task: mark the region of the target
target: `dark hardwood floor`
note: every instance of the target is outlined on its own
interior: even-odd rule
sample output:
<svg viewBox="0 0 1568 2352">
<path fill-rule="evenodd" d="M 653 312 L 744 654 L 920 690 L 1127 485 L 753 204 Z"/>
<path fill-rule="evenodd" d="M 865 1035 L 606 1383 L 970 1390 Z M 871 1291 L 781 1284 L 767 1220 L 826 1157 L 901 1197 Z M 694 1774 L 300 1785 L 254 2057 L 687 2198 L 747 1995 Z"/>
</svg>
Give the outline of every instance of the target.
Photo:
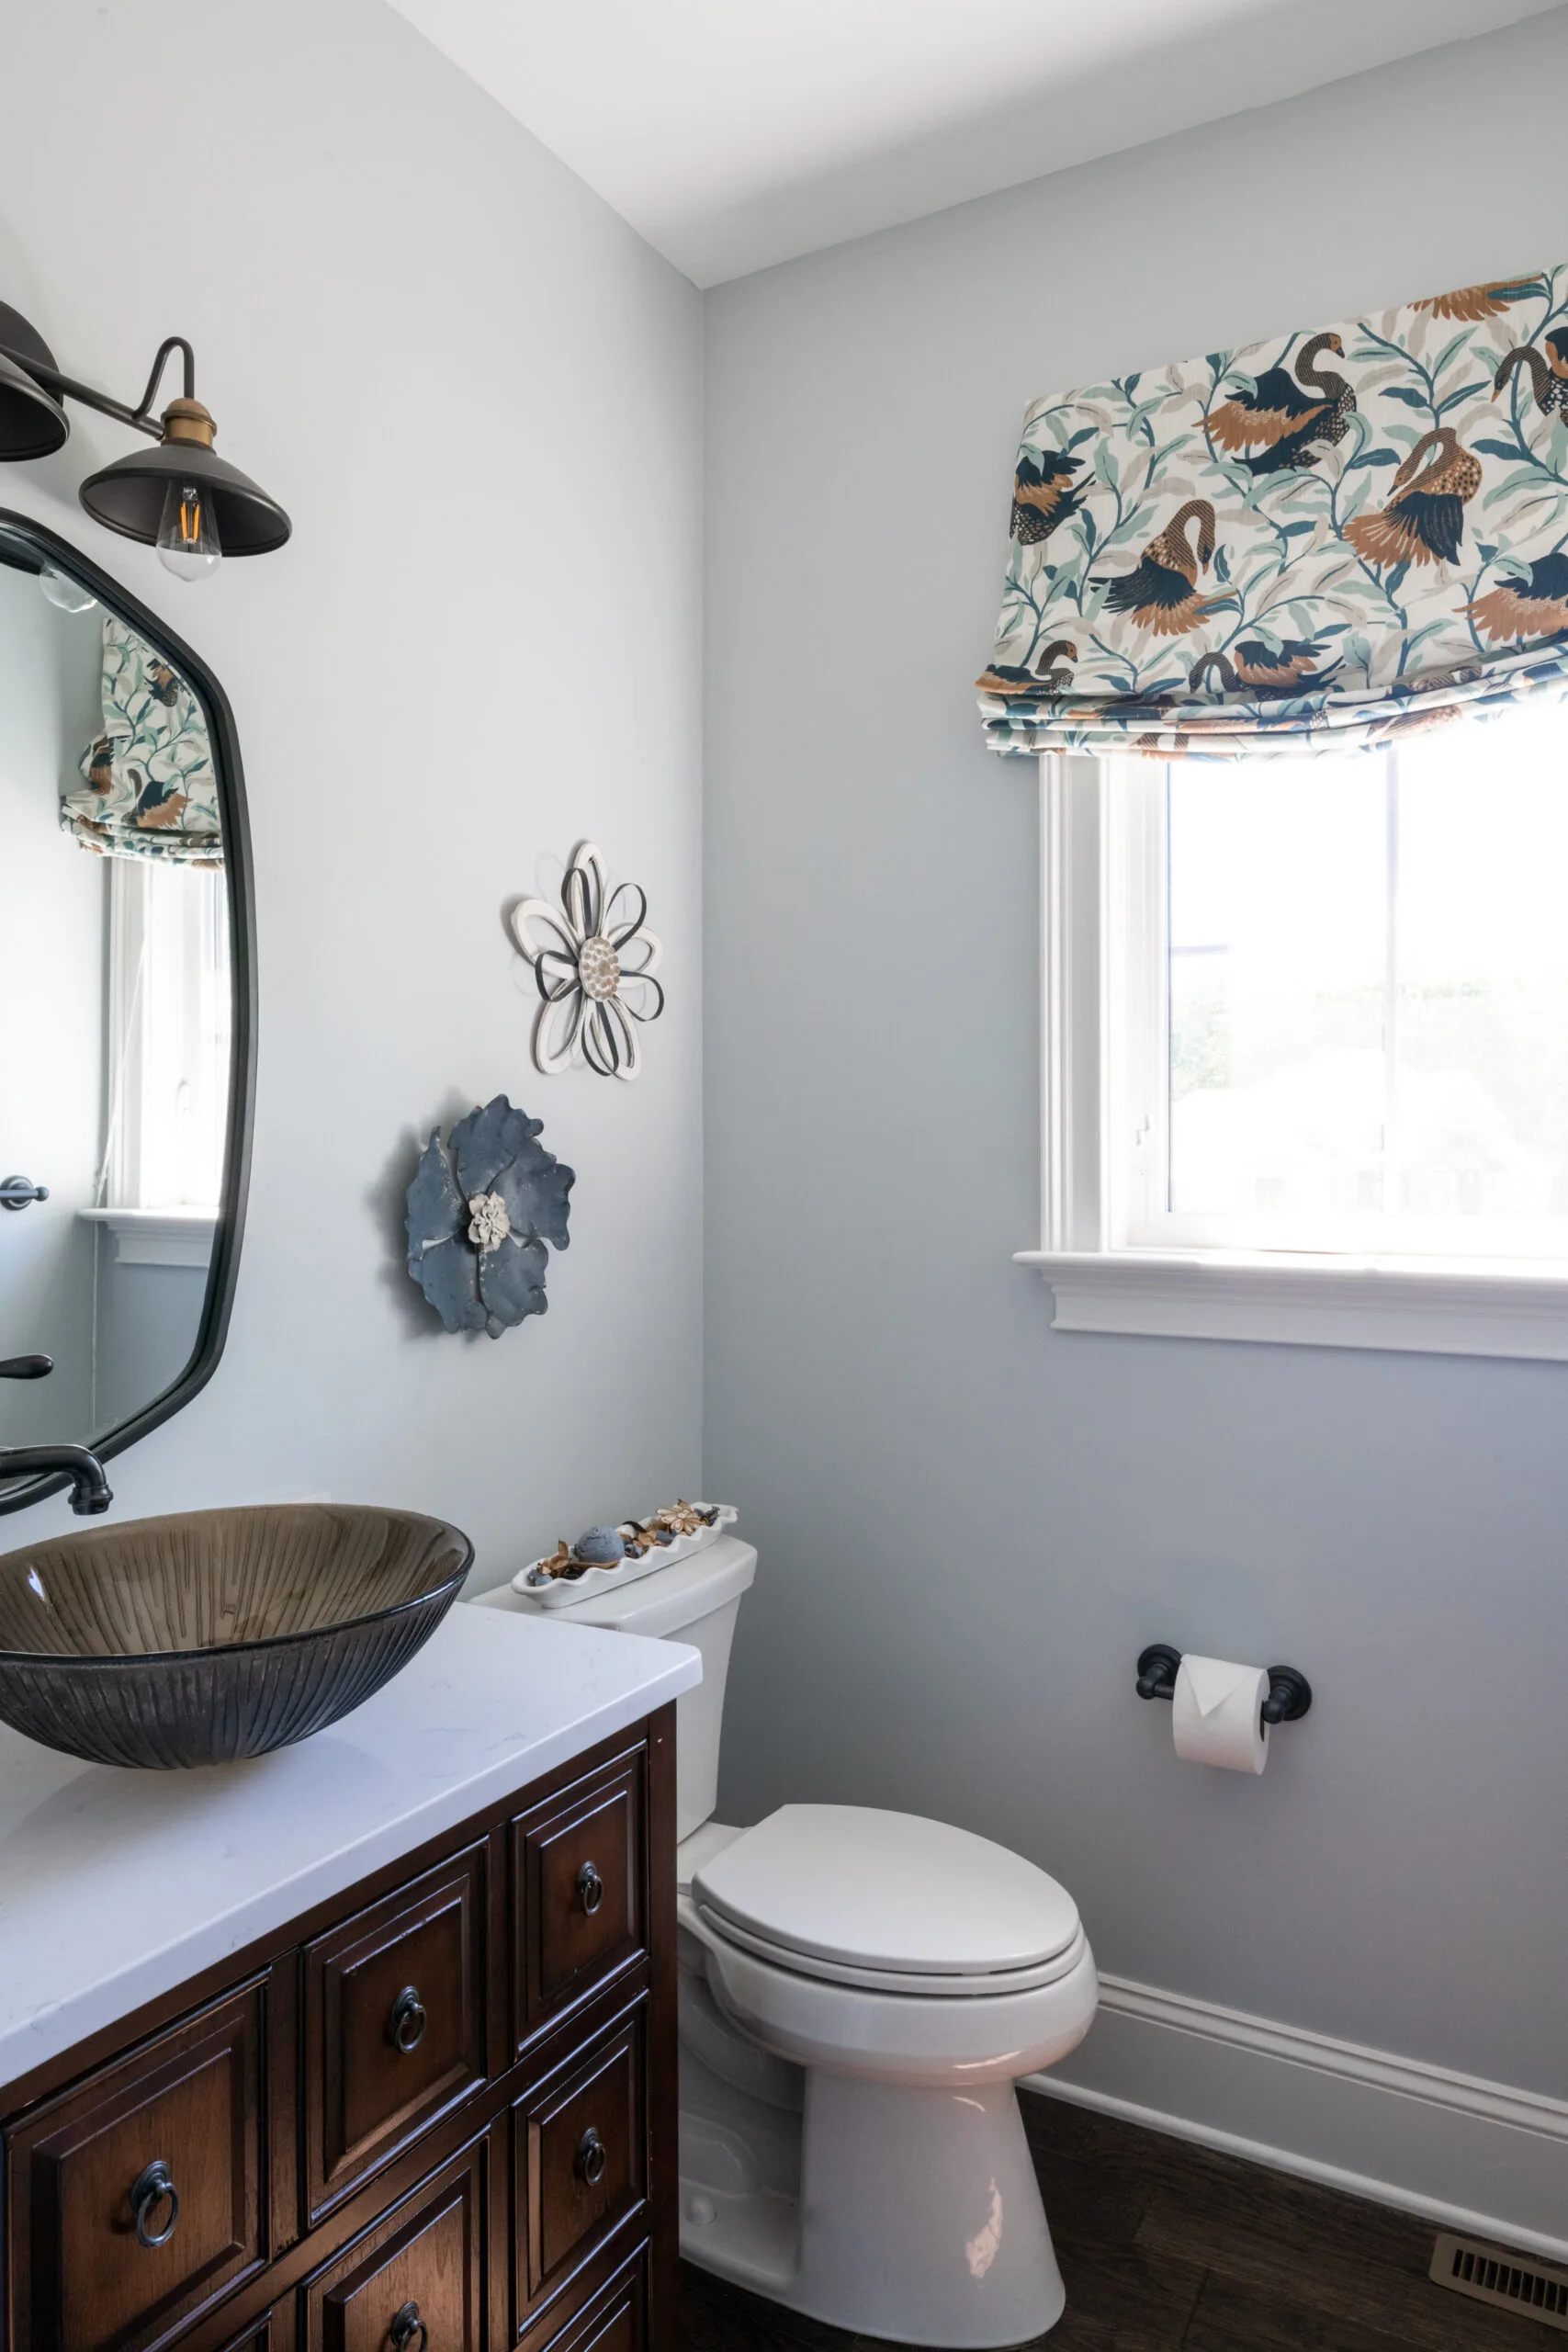
<svg viewBox="0 0 1568 2352">
<path fill-rule="evenodd" d="M 1436 2227 L 1416 2219 L 1027 2092 L 1021 2100 L 1068 2296 L 1061 2323 L 1041 2343 L 1044 2352 L 1548 2352 L 1553 2332 L 1439 2289 L 1426 2277 Z M 797 2316 L 682 2264 L 682 2352 L 872 2352 L 869 2341 Z"/>
</svg>

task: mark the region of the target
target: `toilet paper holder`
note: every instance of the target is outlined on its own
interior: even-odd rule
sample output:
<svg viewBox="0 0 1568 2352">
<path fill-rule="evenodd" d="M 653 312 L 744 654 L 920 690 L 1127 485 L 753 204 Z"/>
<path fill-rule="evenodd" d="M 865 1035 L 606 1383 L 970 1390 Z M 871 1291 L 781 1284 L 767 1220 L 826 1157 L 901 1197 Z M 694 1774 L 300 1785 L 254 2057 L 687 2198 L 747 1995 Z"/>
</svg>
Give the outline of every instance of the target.
<svg viewBox="0 0 1568 2352">
<path fill-rule="evenodd" d="M 1305 1676 L 1289 1665 L 1278 1665 L 1269 1668 L 1269 1690 L 1260 1708 L 1262 1723 L 1270 1725 L 1301 1719 L 1312 1707 L 1313 1692 Z M 1181 1653 L 1168 1644 L 1155 1644 L 1145 1648 L 1138 1657 L 1136 1690 L 1141 1699 L 1173 1701 L 1177 1673 L 1181 1662 Z"/>
</svg>

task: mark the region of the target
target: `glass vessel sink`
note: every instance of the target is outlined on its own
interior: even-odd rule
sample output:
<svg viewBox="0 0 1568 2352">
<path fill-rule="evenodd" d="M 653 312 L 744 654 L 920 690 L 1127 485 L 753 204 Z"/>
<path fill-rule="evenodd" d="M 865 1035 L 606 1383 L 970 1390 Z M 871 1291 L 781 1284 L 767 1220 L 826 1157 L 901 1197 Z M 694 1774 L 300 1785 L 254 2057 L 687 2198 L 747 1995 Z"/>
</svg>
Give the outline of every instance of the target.
<svg viewBox="0 0 1568 2352">
<path fill-rule="evenodd" d="M 195 1512 L 112 1525 L 39 1542 L 0 1557 L 0 1720 L 47 1746 L 98 1763 L 162 1768 L 214 1764 L 256 1755 L 303 1738 L 351 1712 L 401 1668 L 434 1632 L 457 1597 L 473 1556 L 468 1539 L 449 1524 L 412 1512 L 352 1506 L 290 1504 Z"/>
</svg>

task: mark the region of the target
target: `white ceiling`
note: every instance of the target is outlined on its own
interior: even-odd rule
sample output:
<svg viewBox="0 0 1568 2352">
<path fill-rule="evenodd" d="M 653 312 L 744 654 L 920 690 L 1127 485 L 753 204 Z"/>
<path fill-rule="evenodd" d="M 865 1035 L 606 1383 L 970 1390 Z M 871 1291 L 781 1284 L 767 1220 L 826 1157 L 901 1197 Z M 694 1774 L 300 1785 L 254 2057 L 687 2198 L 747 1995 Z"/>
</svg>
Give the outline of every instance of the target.
<svg viewBox="0 0 1568 2352">
<path fill-rule="evenodd" d="M 1007 186 L 1540 13 L 1557 0 L 392 0 L 391 4 L 697 283 L 705 287 Z"/>
</svg>

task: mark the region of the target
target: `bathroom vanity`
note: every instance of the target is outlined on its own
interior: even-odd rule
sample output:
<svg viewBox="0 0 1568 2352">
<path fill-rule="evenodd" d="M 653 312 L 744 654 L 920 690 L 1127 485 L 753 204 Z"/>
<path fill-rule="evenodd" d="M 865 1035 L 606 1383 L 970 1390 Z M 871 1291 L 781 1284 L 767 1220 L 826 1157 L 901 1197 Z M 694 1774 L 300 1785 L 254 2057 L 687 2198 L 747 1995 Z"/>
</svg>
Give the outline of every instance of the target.
<svg viewBox="0 0 1568 2352">
<path fill-rule="evenodd" d="M 396 1681 L 316 1739 L 231 1768 L 161 1774 L 87 1766 L 0 1730 L 0 2131 L 4 2131 L 4 2352 L 674 2352 L 676 2234 L 675 1699 L 701 1679 L 697 1653 L 680 1645 L 458 1607 Z"/>
</svg>

